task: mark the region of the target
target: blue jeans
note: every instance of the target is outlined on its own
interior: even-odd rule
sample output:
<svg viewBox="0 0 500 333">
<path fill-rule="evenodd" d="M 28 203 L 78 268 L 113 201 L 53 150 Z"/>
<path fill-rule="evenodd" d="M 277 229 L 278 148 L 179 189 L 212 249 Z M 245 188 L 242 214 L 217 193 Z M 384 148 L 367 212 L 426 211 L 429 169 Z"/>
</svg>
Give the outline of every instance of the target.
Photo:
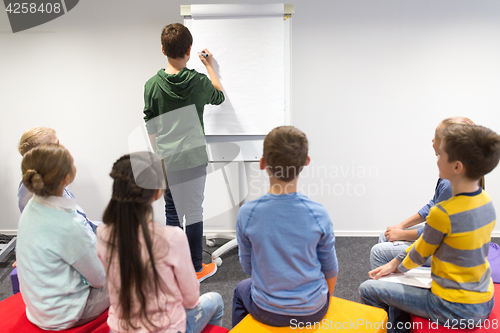
<svg viewBox="0 0 500 333">
<path fill-rule="evenodd" d="M 410 314 L 425 318 L 444 326 L 447 321 L 451 325 L 451 321 L 456 320 L 472 320 L 476 323 L 481 322 L 489 316 L 493 308 L 494 302 L 493 298 L 488 302 L 477 304 L 469 304 L 449 302 L 433 294 L 430 289 L 420 288 L 396 283 L 373 280 L 368 280 L 360 285 L 359 292 L 363 303 L 384 309 L 388 312 L 389 317 L 387 325 L 387 332 L 410 332 Z"/>
<path fill-rule="evenodd" d="M 207 164 L 184 170 L 172 171 L 167 169 L 166 173 L 168 188 L 165 192 L 165 211 L 168 225 L 178 224 L 182 224 L 183 218 L 186 220 L 186 226 L 203 220 L 203 210 L 202 205 L 204 198 L 204 192 L 207 173 Z"/>
<path fill-rule="evenodd" d="M 400 253 L 406 250 L 413 242 L 400 241 L 392 242 L 387 241 L 385 237 L 384 232 L 382 232 L 379 237 L 378 243 L 373 246 L 370 252 L 370 265 L 372 270 L 389 262 L 393 259 L 397 257 Z M 424 266 L 430 266 L 431 256 Z"/>
<path fill-rule="evenodd" d="M 186 333 L 200 333 L 204 329 L 207 324 L 218 326 L 222 326 L 222 320 L 224 304 L 220 294 L 213 292 L 209 292 L 200 296 L 200 304 L 196 307 L 192 309 L 186 309 Z"/>
<path fill-rule="evenodd" d="M 186 233 L 190 248 L 192 262 L 197 273 L 202 270 L 203 242 L 203 210 L 202 205 L 204 198 L 204 192 L 207 170 L 207 164 L 190 169 L 177 171 L 167 171 L 167 180 L 169 188 L 164 193 L 165 205 L 166 225 L 182 227 L 183 217 L 186 221 Z"/>
<path fill-rule="evenodd" d="M 312 315 L 298 316 L 290 316 L 273 313 L 263 310 L 254 303 L 251 294 L 251 279 L 249 278 L 240 282 L 235 289 L 233 298 L 232 319 L 232 327 L 236 326 L 246 315 L 251 314 L 256 320 L 269 326 L 282 327 L 289 327 L 294 319 L 296 323 L 319 322 L 325 317 L 329 307 L 330 294 L 327 294 L 327 300 L 324 306 L 318 311 Z"/>
<path fill-rule="evenodd" d="M 186 329 L 185 333 L 200 333 L 204 329 L 207 324 L 218 326 L 222 325 L 223 308 L 224 306 L 222 298 L 219 293 L 210 292 L 199 296 L 200 304 L 196 307 L 192 309 L 186 309 Z M 110 330 L 110 333 L 114 332 Z"/>
</svg>

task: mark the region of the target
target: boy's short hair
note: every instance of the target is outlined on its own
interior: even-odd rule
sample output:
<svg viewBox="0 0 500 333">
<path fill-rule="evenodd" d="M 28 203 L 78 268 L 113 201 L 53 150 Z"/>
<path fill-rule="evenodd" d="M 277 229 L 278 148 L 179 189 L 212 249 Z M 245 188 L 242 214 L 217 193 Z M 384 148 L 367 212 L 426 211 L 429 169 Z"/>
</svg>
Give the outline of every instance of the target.
<svg viewBox="0 0 500 333">
<path fill-rule="evenodd" d="M 266 137 L 264 141 L 263 157 L 267 164 L 270 171 L 274 177 L 282 181 L 288 182 L 296 178 L 303 168 L 307 160 L 308 152 L 308 141 L 306 136 L 303 132 L 292 126 L 281 126 L 273 129 Z"/>
<path fill-rule="evenodd" d="M 489 129 L 482 126 L 475 126 L 463 124 L 454 124 L 442 129 L 439 134 L 443 141 L 443 147 L 448 156 L 450 162 L 458 161 L 462 162 L 465 168 L 465 176 L 473 180 L 479 179 L 493 170 L 498 164 L 500 157 L 500 136 Z"/>
<path fill-rule="evenodd" d="M 193 40 L 192 36 L 188 28 L 183 25 L 179 23 L 174 23 L 166 26 L 163 30 L 161 36 L 161 43 L 164 51 L 167 57 L 176 59 L 179 58 L 183 58 L 192 44 Z"/>
</svg>

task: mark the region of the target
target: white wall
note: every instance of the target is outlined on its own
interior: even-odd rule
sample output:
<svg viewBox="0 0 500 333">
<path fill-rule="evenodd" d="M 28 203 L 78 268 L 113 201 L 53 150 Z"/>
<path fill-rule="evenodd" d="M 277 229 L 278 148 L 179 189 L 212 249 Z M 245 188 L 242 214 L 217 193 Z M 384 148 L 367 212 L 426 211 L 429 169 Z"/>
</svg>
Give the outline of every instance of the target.
<svg viewBox="0 0 500 333">
<path fill-rule="evenodd" d="M 397 223 L 416 212 L 431 196 L 438 176 L 431 144 L 435 127 L 442 118 L 460 114 L 500 132 L 500 61 L 500 3 L 494 0 L 466 1 L 419 0 L 397 1 L 350 0 L 338 1 L 296 0 L 293 21 L 292 80 L 292 123 L 308 134 L 312 163 L 300 181 L 303 192 L 326 206 L 332 218 L 337 235 L 375 235 L 389 224 Z M 113 162 L 128 150 L 127 139 L 132 130 L 142 125 L 143 85 L 166 61 L 160 51 L 160 32 L 170 22 L 182 22 L 179 12 L 179 4 L 190 4 L 185 1 L 85 0 L 61 18 L 24 32 L 12 34 L 5 11 L 0 12 L 0 212 L 0 233 L 16 232 L 19 215 L 16 194 L 19 179 L 21 157 L 15 149 L 23 131 L 34 126 L 49 126 L 55 128 L 61 141 L 73 154 L 78 173 L 72 188 L 80 204 L 92 219 L 99 220 L 110 196 L 111 181 L 108 175 Z M 500 168 L 486 177 L 486 189 L 500 208 Z M 263 186 L 249 186 L 251 198 L 264 193 Z M 252 170 L 249 181 L 255 178 L 263 175 Z M 156 210 L 159 219 L 162 214 L 161 205 Z M 495 235 L 500 236 L 500 227 L 496 227 Z M 220 3 L 214 0 L 202 3 Z"/>
</svg>

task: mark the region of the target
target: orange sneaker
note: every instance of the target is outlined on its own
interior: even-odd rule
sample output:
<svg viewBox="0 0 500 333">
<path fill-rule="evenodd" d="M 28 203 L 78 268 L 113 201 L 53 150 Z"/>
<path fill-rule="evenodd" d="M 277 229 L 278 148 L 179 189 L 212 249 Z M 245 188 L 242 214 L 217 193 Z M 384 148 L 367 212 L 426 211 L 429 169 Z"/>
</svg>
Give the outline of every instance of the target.
<svg viewBox="0 0 500 333">
<path fill-rule="evenodd" d="M 216 273 L 217 269 L 217 265 L 214 263 L 206 264 L 202 263 L 203 268 L 202 269 L 201 271 L 196 273 L 197 277 L 199 282 L 201 282 L 208 278 L 212 276 Z"/>
</svg>

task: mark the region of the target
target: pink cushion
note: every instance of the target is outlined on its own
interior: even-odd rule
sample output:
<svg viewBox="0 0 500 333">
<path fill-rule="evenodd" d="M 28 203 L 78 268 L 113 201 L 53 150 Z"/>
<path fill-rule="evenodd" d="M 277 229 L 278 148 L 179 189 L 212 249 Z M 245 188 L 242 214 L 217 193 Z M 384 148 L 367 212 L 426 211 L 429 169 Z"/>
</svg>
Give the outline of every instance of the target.
<svg viewBox="0 0 500 333">
<path fill-rule="evenodd" d="M 208 324 L 201 333 L 225 333 L 229 332 L 229 330 L 225 328 Z"/>
<path fill-rule="evenodd" d="M 412 326 L 411 333 L 426 333 L 430 332 L 434 333 L 449 332 L 466 332 L 470 333 L 487 332 L 500 332 L 500 284 L 494 284 L 495 290 L 494 299 L 495 297 L 495 304 L 492 313 L 487 320 L 485 320 L 482 327 L 460 329 L 460 322 L 455 323 L 450 321 L 449 326 L 451 327 L 438 326 L 426 319 L 412 315 L 411 318 L 412 322 Z"/>
<path fill-rule="evenodd" d="M 92 333 L 101 325 L 106 323 L 108 312 L 107 310 L 96 319 L 88 324 L 62 331 L 50 331 L 44 330 L 33 324 L 29 321 L 26 315 L 26 308 L 20 292 L 0 302 L 0 322 L 2 326 L 2 332 L 9 333 L 46 333 L 51 332 Z M 106 333 L 110 332 L 108 328 Z"/>
<path fill-rule="evenodd" d="M 106 320 L 98 327 L 91 332 L 94 333 L 109 333 L 110 331 L 109 325 L 108 327 Z"/>
<path fill-rule="evenodd" d="M 109 333 L 110 330 L 107 324 L 108 310 L 107 310 L 96 319 L 88 324 L 62 331 L 50 331 L 44 330 L 33 324 L 29 321 L 26 315 L 26 307 L 22 297 L 21 293 L 18 293 L 0 302 L 0 323 L 3 333 L 45 333 L 56 332 L 79 333 Z M 201 333 L 225 333 L 230 332 L 226 329 L 221 327 L 211 325 L 207 325 Z"/>
</svg>

